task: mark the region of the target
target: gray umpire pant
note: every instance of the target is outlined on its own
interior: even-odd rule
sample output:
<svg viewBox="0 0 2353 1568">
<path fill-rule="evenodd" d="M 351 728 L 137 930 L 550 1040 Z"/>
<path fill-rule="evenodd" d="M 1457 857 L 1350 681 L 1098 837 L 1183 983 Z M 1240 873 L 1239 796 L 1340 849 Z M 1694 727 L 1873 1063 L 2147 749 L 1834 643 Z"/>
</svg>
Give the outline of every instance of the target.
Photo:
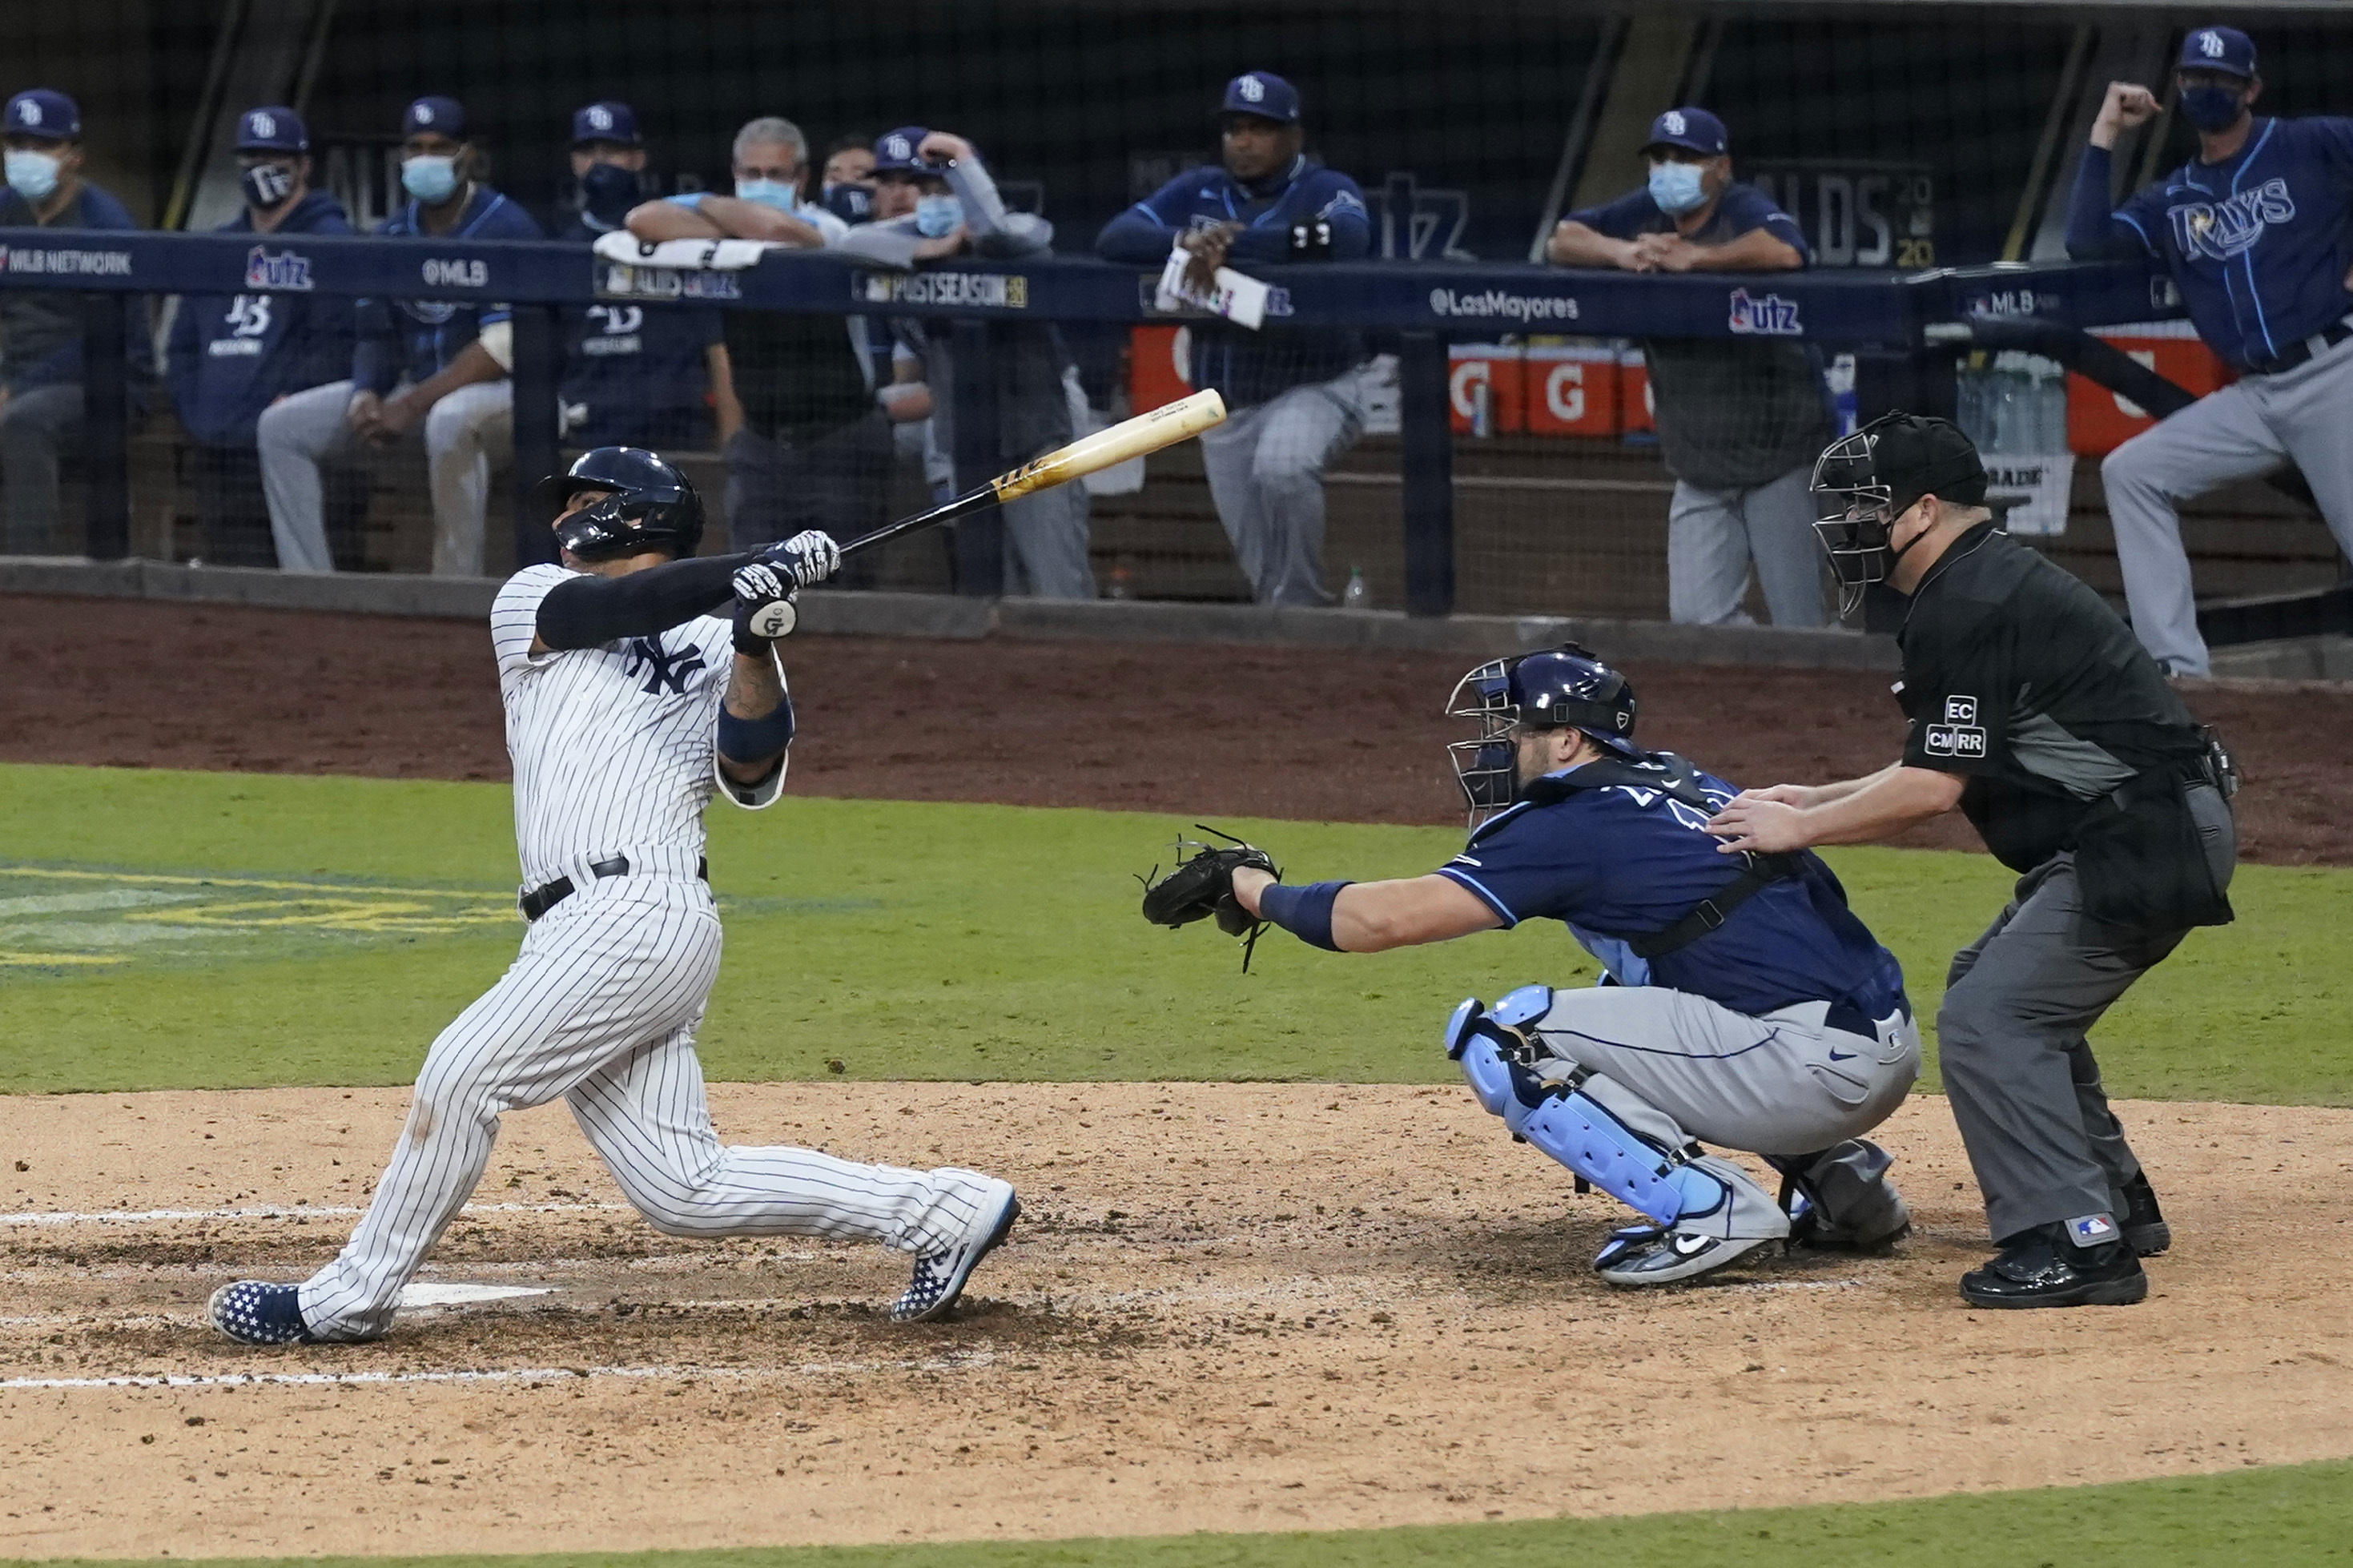
<svg viewBox="0 0 2353 1568">
<path fill-rule="evenodd" d="M 2011 901 L 1983 934 L 1954 957 L 1938 1017 L 1939 1058 L 1945 1089 L 1985 1203 L 1990 1234 L 1999 1242 L 2035 1226 L 2124 1210 L 2124 1188 L 2141 1169 L 2105 1095 L 2086 1033 L 2135 981 L 2171 952 L 2187 933 L 2181 929 L 2125 934 L 2086 927 L 2073 853 L 2062 853 L 2020 879 Z M 2225 886 L 2236 845 L 2228 808 L 2211 790 L 2191 795 L 2201 831 Z"/>
<path fill-rule="evenodd" d="M 1357 367 L 1328 382 L 1293 387 L 1262 403 L 1230 411 L 1225 422 L 1201 433 L 1198 441 L 1213 503 L 1259 604 L 1329 605 L 1335 598 L 1324 586 L 1323 550 L 1325 529 L 1324 467 L 1360 436 L 1365 418 L 1365 367 Z"/>
<path fill-rule="evenodd" d="M 1810 491 L 1810 468 L 1800 467 L 1762 486 L 1730 491 L 1706 490 L 1679 479 L 1670 502 L 1669 561 L 1670 620 L 1689 625 L 1752 624 L 1742 606 L 1752 566 L 1760 584 L 1773 625 L 1818 628 L 1828 623 L 1821 581 L 1824 558 L 1814 530 L 1815 510 Z"/>
<path fill-rule="evenodd" d="M 0 407 L 0 500 L 5 501 L 6 554 L 47 553 L 63 548 L 57 535 L 60 510 L 58 466 L 63 447 L 79 435 L 84 417 L 84 387 L 79 383 L 42 385 L 12 394 Z"/>
<path fill-rule="evenodd" d="M 2202 677 L 2211 673 L 2208 650 L 2197 626 L 2190 569 L 2180 534 L 2177 505 L 2233 480 L 2266 474 L 2291 459 L 2302 471 L 2341 551 L 2353 556 L 2353 338 L 2276 376 L 2253 374 L 2198 400 L 2111 452 L 2101 468 L 2132 626 L 2142 645 L 2172 674 Z"/>
</svg>

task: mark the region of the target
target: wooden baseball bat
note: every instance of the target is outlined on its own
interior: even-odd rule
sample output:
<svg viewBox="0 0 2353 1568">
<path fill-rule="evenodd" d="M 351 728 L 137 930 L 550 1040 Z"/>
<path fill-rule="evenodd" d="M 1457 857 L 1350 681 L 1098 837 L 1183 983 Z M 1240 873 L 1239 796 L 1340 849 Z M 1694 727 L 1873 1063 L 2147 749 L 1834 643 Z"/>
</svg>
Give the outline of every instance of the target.
<svg viewBox="0 0 2353 1568">
<path fill-rule="evenodd" d="M 929 527 L 953 521 L 985 508 L 1043 490 L 1168 447 L 1223 422 L 1227 414 L 1219 392 L 1208 388 L 1061 447 L 931 509 L 891 523 L 840 544 L 843 557 L 897 537 Z"/>
</svg>

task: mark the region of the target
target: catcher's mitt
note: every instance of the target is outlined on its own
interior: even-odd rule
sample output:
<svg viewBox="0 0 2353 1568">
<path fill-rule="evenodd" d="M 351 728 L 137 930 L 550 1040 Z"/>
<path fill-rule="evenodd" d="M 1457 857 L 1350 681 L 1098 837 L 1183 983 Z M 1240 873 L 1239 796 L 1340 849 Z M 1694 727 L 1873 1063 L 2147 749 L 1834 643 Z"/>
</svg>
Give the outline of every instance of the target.
<svg viewBox="0 0 2353 1568">
<path fill-rule="evenodd" d="M 1177 849 L 1180 855 L 1189 848 L 1195 851 L 1166 877 L 1143 879 L 1145 888 L 1141 910 L 1147 921 L 1175 929 L 1205 918 L 1214 918 L 1221 931 L 1229 935 L 1245 936 L 1244 970 L 1264 922 L 1246 911 L 1233 894 L 1233 873 L 1244 866 L 1261 870 L 1280 879 L 1282 872 L 1264 851 L 1217 830 L 1196 825 L 1200 831 L 1228 840 L 1225 847 L 1178 838 Z"/>
</svg>

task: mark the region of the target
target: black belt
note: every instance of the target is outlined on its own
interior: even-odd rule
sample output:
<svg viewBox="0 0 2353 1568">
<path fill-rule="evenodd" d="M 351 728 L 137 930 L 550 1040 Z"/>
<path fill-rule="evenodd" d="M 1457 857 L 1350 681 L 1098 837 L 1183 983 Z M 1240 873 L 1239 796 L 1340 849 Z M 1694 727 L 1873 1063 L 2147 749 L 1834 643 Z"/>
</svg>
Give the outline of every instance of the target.
<svg viewBox="0 0 2353 1568">
<path fill-rule="evenodd" d="M 576 890 L 569 877 L 560 877 L 520 895 L 519 910 L 527 922 L 533 922 Z M 631 864 L 626 856 L 617 856 L 607 859 L 591 864 L 588 868 L 595 879 L 602 879 L 628 875 L 631 869 Z M 697 878 L 707 880 L 707 857 L 698 861 Z"/>
<path fill-rule="evenodd" d="M 2331 324 L 2321 331 L 2298 342 L 2273 359 L 2260 363 L 2250 361 L 2248 367 L 2250 374 L 2268 375 L 2282 374 L 2300 366 L 2317 355 L 2341 343 L 2353 335 L 2353 315 Z"/>
</svg>

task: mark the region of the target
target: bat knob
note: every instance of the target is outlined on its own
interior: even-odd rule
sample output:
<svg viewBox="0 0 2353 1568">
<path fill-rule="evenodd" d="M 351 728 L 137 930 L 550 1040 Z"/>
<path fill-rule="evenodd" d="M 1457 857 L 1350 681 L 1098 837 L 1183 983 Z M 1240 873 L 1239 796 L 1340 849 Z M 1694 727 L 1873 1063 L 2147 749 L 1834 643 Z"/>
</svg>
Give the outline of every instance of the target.
<svg viewBox="0 0 2353 1568">
<path fill-rule="evenodd" d="M 755 637 L 771 640 L 789 635 L 797 624 L 797 608 L 791 598 L 777 600 L 754 610 L 746 616 L 746 629 Z"/>
</svg>

